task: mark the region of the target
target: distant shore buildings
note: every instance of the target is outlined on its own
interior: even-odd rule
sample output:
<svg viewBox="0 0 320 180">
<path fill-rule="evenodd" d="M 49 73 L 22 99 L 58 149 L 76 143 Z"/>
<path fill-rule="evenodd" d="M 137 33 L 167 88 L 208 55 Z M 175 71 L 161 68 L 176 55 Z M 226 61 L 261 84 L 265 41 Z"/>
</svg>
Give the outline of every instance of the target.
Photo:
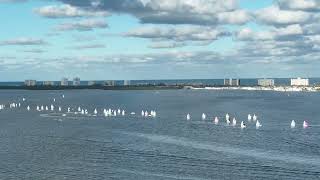
<svg viewBox="0 0 320 180">
<path fill-rule="evenodd" d="M 96 85 L 96 82 L 94 81 L 88 81 L 88 86 L 92 86 Z"/>
<path fill-rule="evenodd" d="M 129 80 L 124 80 L 124 81 L 123 85 L 126 86 L 127 86 L 131 85 L 131 81 Z"/>
<path fill-rule="evenodd" d="M 295 79 L 291 79 L 291 86 L 309 86 L 309 79 L 304 79 L 299 77 Z"/>
<path fill-rule="evenodd" d="M 274 86 L 275 84 L 275 83 L 274 79 L 258 79 L 258 86 L 268 87 L 269 86 Z"/>
<path fill-rule="evenodd" d="M 106 88 L 110 87 L 127 86 L 126 88 L 133 86 L 170 86 L 176 85 L 174 86 L 206 87 L 204 86 L 211 87 L 217 87 L 221 86 L 234 87 L 255 87 L 253 86 L 267 87 L 276 88 L 275 79 L 251 79 L 240 82 L 240 79 L 232 79 L 234 78 L 227 79 L 223 79 L 223 84 L 221 84 L 221 81 L 217 79 L 212 81 L 212 83 L 207 84 L 197 83 L 193 81 L 187 82 L 179 83 L 179 80 L 171 82 L 171 84 L 164 81 L 158 80 L 142 81 L 120 80 L 90 81 L 80 81 L 80 77 L 75 77 L 72 82 L 67 79 L 69 78 L 62 78 L 60 82 L 58 81 L 40 81 L 40 83 L 35 80 L 30 79 L 24 80 L 24 86 L 39 86 L 39 88 L 46 86 L 42 88 L 62 88 L 70 89 L 74 88 L 77 89 L 82 88 L 86 88 L 86 86 L 93 86 L 89 88 L 99 87 Z M 292 78 L 294 79 L 279 80 L 277 87 L 278 86 L 286 87 L 291 86 L 293 87 L 298 86 L 302 86 L 302 88 L 310 86 L 309 79 L 305 78 Z M 320 85 L 316 85 L 314 82 L 313 86 L 320 88 Z M 55 87 L 48 87 L 53 86 Z"/>
<path fill-rule="evenodd" d="M 25 80 L 24 85 L 27 86 L 36 86 L 37 81 L 35 80 Z"/>
<path fill-rule="evenodd" d="M 69 85 L 68 78 L 62 78 L 61 81 L 60 85 L 61 83 L 61 86 L 68 86 Z"/>
<path fill-rule="evenodd" d="M 235 79 L 229 78 L 231 79 L 224 79 L 224 85 L 227 86 L 240 86 L 240 80 L 239 79 Z"/>
<path fill-rule="evenodd" d="M 80 86 L 81 85 L 80 78 L 79 77 L 75 77 L 73 80 L 73 86 Z"/>
<path fill-rule="evenodd" d="M 115 86 L 115 81 L 111 80 L 107 80 L 109 81 L 105 81 L 104 84 L 106 86 Z"/>
<path fill-rule="evenodd" d="M 43 85 L 46 86 L 54 86 L 56 84 L 52 81 L 43 81 Z"/>
</svg>

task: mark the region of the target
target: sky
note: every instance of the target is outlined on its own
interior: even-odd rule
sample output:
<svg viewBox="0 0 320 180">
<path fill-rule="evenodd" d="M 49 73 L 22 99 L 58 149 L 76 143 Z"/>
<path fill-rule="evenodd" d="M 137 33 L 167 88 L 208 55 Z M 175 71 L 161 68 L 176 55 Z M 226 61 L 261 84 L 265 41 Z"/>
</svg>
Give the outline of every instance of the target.
<svg viewBox="0 0 320 180">
<path fill-rule="evenodd" d="M 22 81 L 26 79 L 47 80 L 59 80 L 63 77 L 73 78 L 77 76 L 84 80 L 103 80 L 112 79 L 116 80 L 157 79 L 209 79 L 234 78 L 320 77 L 320 51 L 320 0 L 314 0 L 0 0 L 0 81 Z"/>
</svg>

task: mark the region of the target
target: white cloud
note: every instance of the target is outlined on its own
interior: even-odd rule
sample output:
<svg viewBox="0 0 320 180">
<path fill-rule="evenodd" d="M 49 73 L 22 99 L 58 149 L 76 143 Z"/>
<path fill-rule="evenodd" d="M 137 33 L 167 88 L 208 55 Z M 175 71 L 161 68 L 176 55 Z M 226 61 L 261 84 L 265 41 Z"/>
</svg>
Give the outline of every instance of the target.
<svg viewBox="0 0 320 180">
<path fill-rule="evenodd" d="M 44 45 L 48 43 L 44 41 L 44 40 L 36 38 L 20 37 L 22 38 L 18 38 L 2 41 L 0 42 L 0 46 L 4 46 L 13 45 L 19 46 L 20 44 L 20 46 L 37 45 Z"/>
<path fill-rule="evenodd" d="M 151 45 L 150 47 L 175 47 L 173 46 L 179 47 L 183 45 L 187 45 L 186 42 L 206 42 L 205 44 L 212 42 L 220 38 L 220 37 L 229 36 L 230 34 L 229 32 L 223 29 L 219 28 L 220 29 L 210 27 L 202 26 L 181 25 L 179 26 L 144 26 L 131 30 L 123 35 L 125 36 L 141 38 L 150 39 L 154 41 L 166 41 L 168 42 L 163 42 Z M 175 42 L 169 42 L 173 40 Z M 178 42 L 180 43 L 173 43 Z M 199 45 L 202 43 L 198 44 Z"/>
<path fill-rule="evenodd" d="M 281 10 L 278 6 L 274 5 L 269 7 L 258 10 L 257 10 L 255 14 L 258 21 L 271 25 L 281 25 L 300 24 L 305 23 L 309 21 L 312 18 L 310 13 L 305 12 L 301 11 Z"/>
<path fill-rule="evenodd" d="M 278 0 L 279 4 L 280 7 L 284 9 L 301 10 L 307 11 L 312 10 L 320 9 L 320 1 L 318 0 Z"/>
<path fill-rule="evenodd" d="M 218 15 L 218 19 L 220 23 L 221 22 L 228 24 L 245 24 L 245 23 L 250 21 L 252 18 L 247 11 L 241 10 L 235 10 L 235 11 L 219 13 Z"/>
<path fill-rule="evenodd" d="M 81 50 L 88 49 L 97 49 L 100 48 L 98 49 L 103 48 L 107 47 L 103 44 L 95 43 L 96 44 L 91 44 L 81 45 L 73 47 L 73 49 Z"/>
<path fill-rule="evenodd" d="M 148 46 L 149 48 L 158 49 L 162 49 L 175 48 L 179 47 L 186 46 L 186 43 L 180 42 L 154 42 Z"/>
<path fill-rule="evenodd" d="M 65 23 L 58 25 L 55 29 L 59 31 L 71 31 L 75 30 L 80 31 L 90 31 L 97 28 L 103 29 L 108 27 L 108 25 L 105 20 L 99 19 L 85 19 L 87 20 L 83 20 L 74 22 Z"/>
<path fill-rule="evenodd" d="M 279 28 L 274 28 L 268 31 L 261 31 L 255 32 L 253 31 L 249 28 L 244 28 L 240 30 L 236 33 L 236 37 L 238 40 L 249 41 L 253 41 L 253 40 L 257 41 L 276 40 L 286 39 L 287 41 L 287 38 L 299 37 L 304 34 L 302 27 L 298 24 L 293 24 L 295 25 L 290 25 L 285 27 Z"/>
<path fill-rule="evenodd" d="M 59 6 L 53 5 L 51 6 L 47 6 L 39 8 L 34 9 L 34 12 L 44 17 L 51 18 L 61 18 L 80 17 L 98 17 L 110 15 L 105 11 L 97 11 L 81 9 L 80 8 L 69 5 L 61 5 Z"/>
<path fill-rule="evenodd" d="M 194 24 L 201 25 L 234 24 L 245 24 L 250 18 L 250 14 L 245 11 L 240 9 L 238 6 L 237 0 L 129 0 L 131 1 L 123 0 L 101 0 L 95 2 L 94 8 L 99 8 L 111 12 L 131 14 L 139 19 L 142 23 L 163 24 Z M 82 7 L 93 8 L 91 0 L 80 0 L 76 1 L 64 0 L 60 0 L 71 5 Z"/>
</svg>

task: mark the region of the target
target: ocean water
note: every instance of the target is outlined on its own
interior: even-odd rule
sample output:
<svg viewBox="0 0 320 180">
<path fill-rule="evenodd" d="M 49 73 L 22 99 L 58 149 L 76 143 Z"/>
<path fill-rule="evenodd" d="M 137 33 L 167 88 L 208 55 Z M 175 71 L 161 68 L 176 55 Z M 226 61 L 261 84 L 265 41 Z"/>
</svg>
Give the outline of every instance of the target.
<svg viewBox="0 0 320 180">
<path fill-rule="evenodd" d="M 21 102 L 21 107 L 9 109 L 0 110 L 0 179 L 51 179 L 55 180 L 68 179 L 82 180 L 92 179 L 96 180 L 109 179 L 185 179 L 189 180 L 222 179 L 286 179 L 290 180 L 299 179 L 320 179 L 320 115 L 319 111 L 320 93 L 294 92 L 224 91 L 196 90 L 134 91 L 72 90 L 66 91 L 12 91 L 2 90 L 0 94 L 0 104 L 7 104 L 13 102 Z M 102 108 L 123 109 L 127 112 L 125 116 L 103 117 Z M 34 109 L 36 105 L 52 105 L 63 107 L 63 112 L 51 111 L 45 111 L 39 112 Z M 88 109 L 90 115 L 82 115 L 71 113 L 62 116 L 68 106 L 75 110 L 78 106 Z M 246 121 L 248 113 L 256 113 L 262 125 L 261 129 L 256 129 L 254 124 Z M 238 125 L 234 127 L 225 125 L 224 117 L 227 112 L 238 120 Z M 157 118 L 144 117 L 140 115 L 141 110 L 156 110 Z M 302 128 L 302 120 L 307 120 L 311 126 L 306 129 Z M 221 120 L 217 126 L 212 123 L 214 116 L 218 116 Z M 296 120 L 297 125 L 295 129 L 290 129 L 290 123 L 292 119 Z M 246 122 L 248 128 L 240 129 L 239 124 L 242 120 Z M 208 118 L 206 121 L 201 120 L 201 113 L 206 113 Z M 186 120 L 186 113 L 191 113 L 191 121 Z M 96 107 L 98 111 L 98 116 L 91 115 Z M 27 105 L 31 107 L 30 111 L 25 110 Z M 27 98 L 25 102 L 20 101 L 23 97 Z M 130 115 L 129 112 L 136 112 L 136 115 Z"/>
</svg>

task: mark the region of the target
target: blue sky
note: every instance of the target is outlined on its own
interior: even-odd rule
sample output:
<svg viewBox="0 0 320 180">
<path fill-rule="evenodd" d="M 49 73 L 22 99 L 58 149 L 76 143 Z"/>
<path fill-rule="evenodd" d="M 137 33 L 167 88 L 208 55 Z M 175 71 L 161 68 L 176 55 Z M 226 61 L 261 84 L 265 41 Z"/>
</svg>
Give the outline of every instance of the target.
<svg viewBox="0 0 320 180">
<path fill-rule="evenodd" d="M 58 80 L 62 77 L 71 77 L 79 76 L 84 80 L 125 79 L 161 79 L 194 78 L 222 78 L 233 77 L 237 78 L 270 77 L 316 77 L 320 75 L 316 67 L 319 67 L 320 23 L 320 2 L 315 0 L 163 0 L 34 0 L 0 0 L 0 19 L 2 23 L 0 37 L 0 81 L 11 81 L 28 79 L 47 80 Z"/>
</svg>

